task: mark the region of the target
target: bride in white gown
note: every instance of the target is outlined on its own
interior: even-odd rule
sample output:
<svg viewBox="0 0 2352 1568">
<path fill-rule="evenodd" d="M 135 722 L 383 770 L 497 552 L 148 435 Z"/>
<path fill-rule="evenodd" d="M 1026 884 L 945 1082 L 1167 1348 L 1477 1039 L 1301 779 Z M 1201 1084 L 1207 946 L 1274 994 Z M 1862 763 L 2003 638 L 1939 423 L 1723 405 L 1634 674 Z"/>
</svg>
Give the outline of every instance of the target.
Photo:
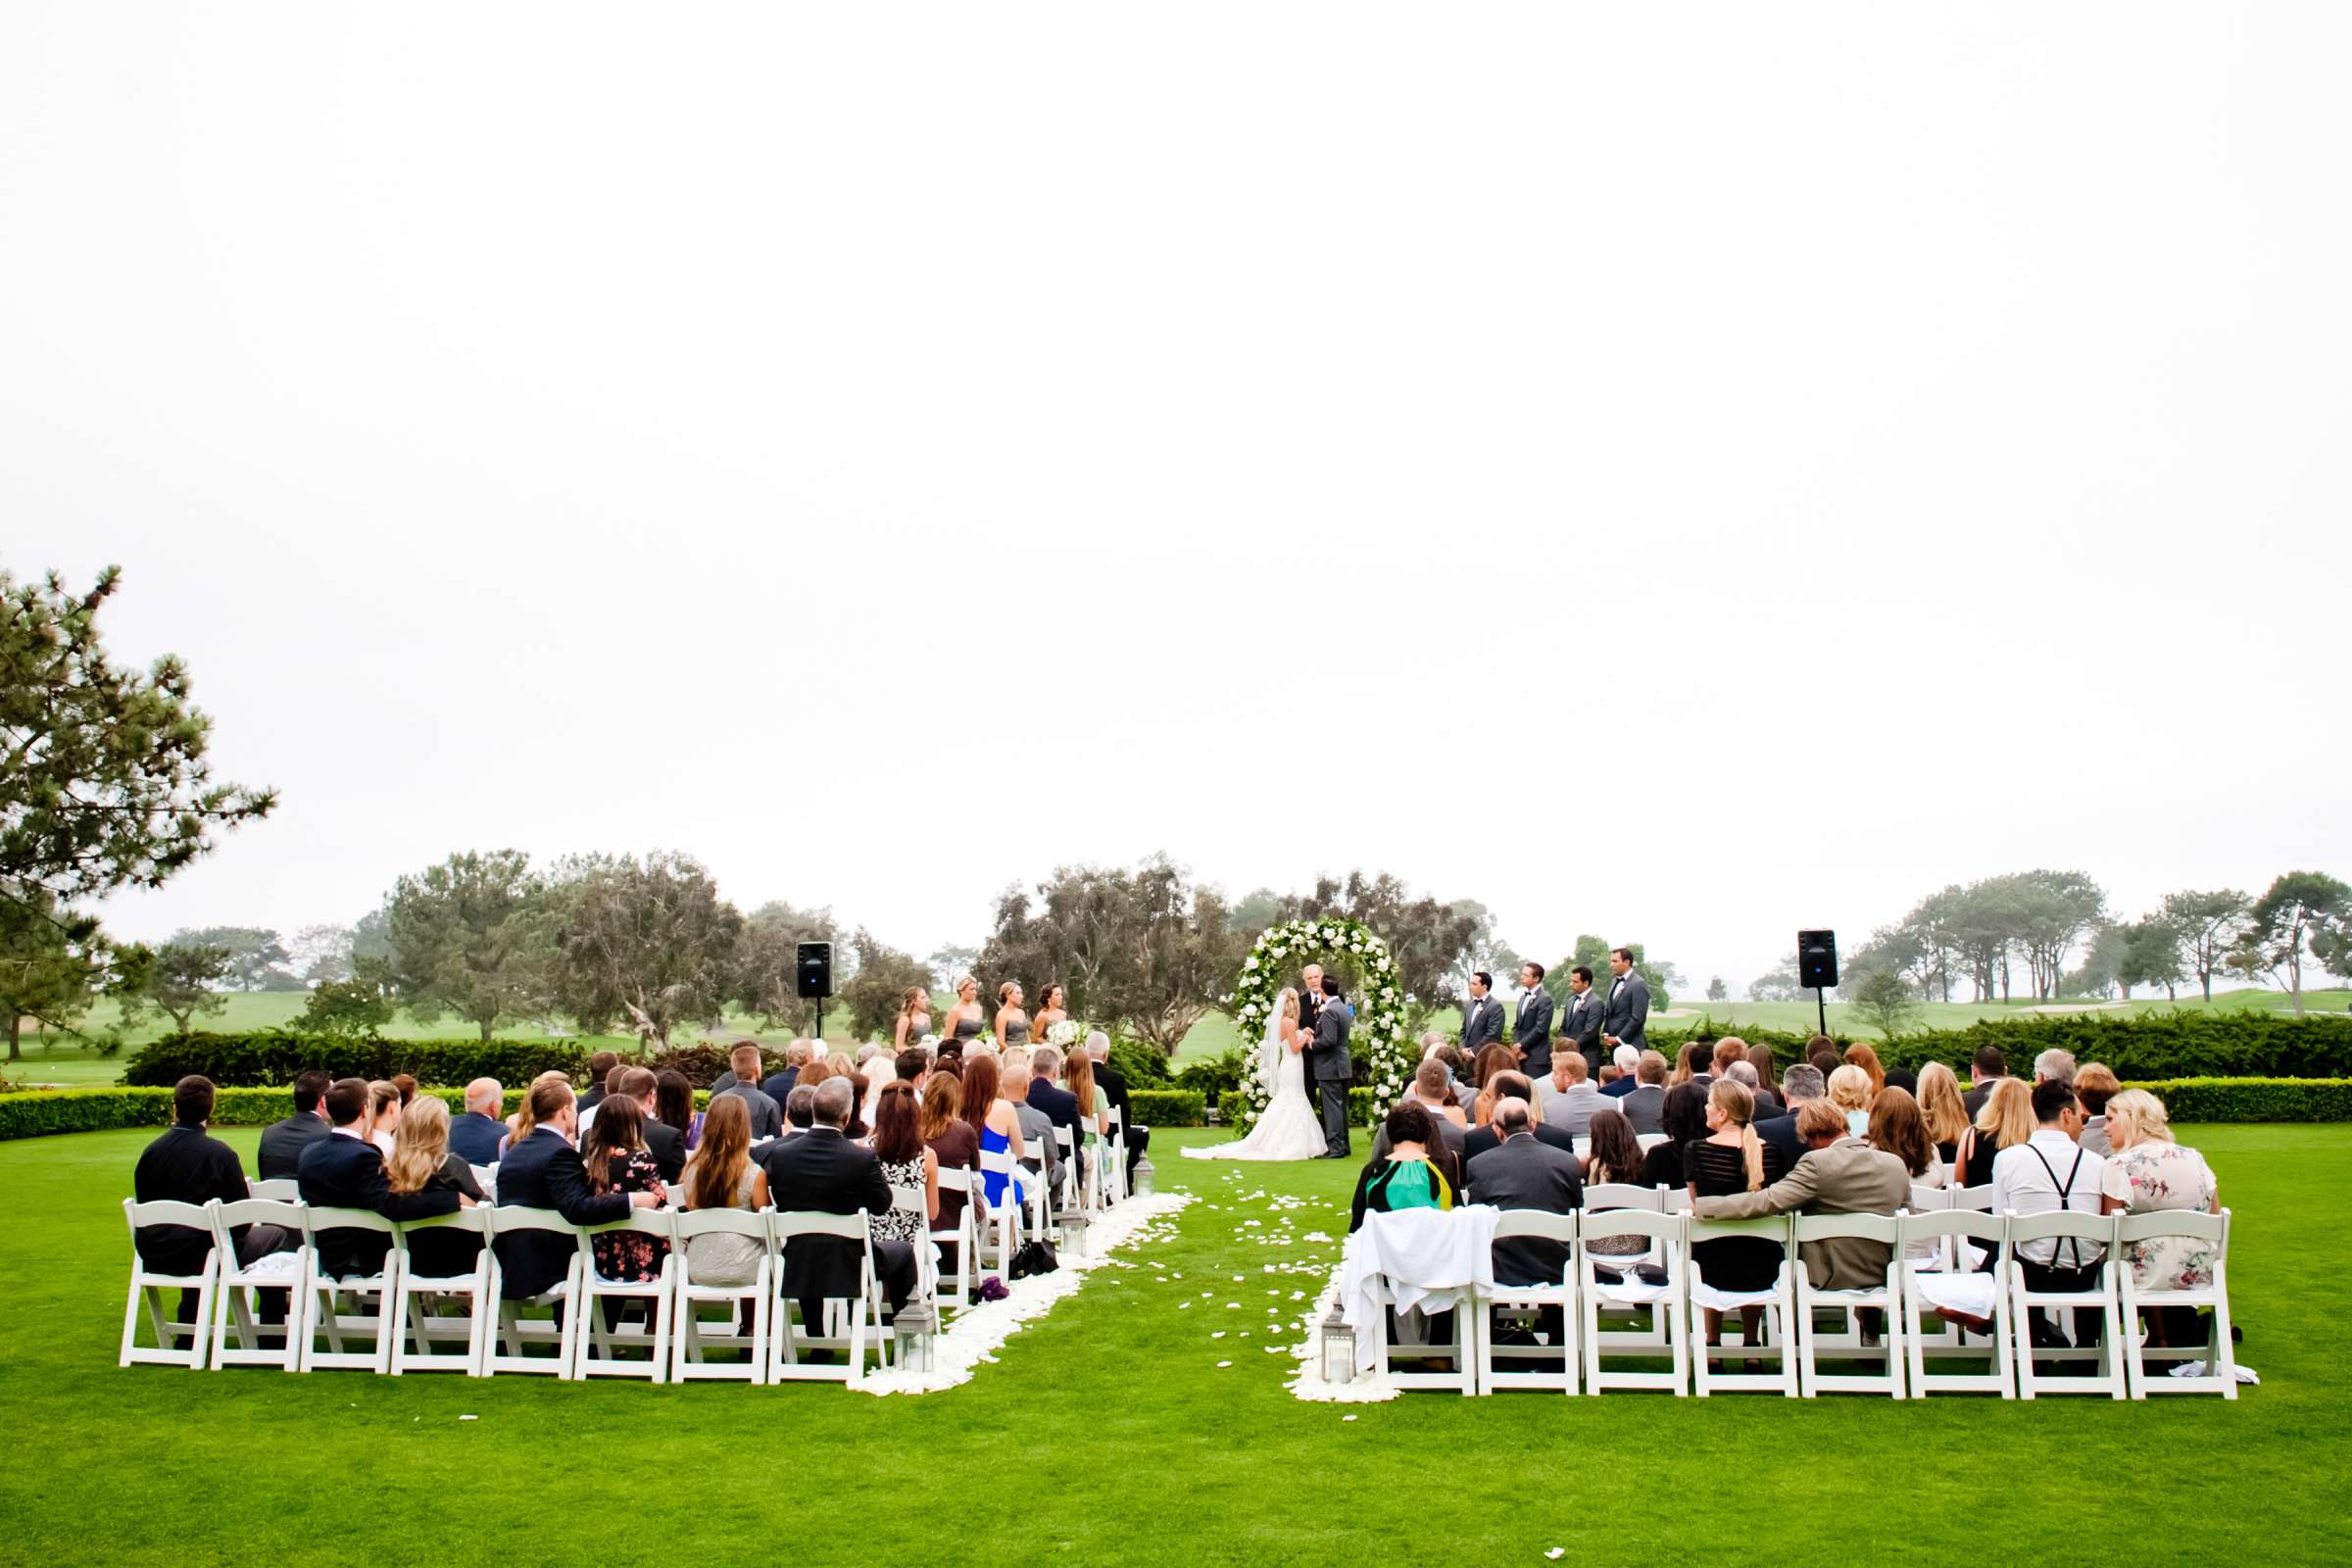
<svg viewBox="0 0 2352 1568">
<path fill-rule="evenodd" d="M 1286 988 L 1276 1000 L 1274 1021 L 1262 1045 L 1257 1070 L 1273 1085 L 1273 1096 L 1251 1130 L 1245 1138 L 1215 1146 L 1183 1149 L 1188 1157 L 1258 1160 L 1289 1160 L 1309 1158 L 1326 1152 L 1326 1137 L 1306 1094 L 1303 1053 L 1313 1037 L 1300 1028 L 1298 992 Z"/>
</svg>

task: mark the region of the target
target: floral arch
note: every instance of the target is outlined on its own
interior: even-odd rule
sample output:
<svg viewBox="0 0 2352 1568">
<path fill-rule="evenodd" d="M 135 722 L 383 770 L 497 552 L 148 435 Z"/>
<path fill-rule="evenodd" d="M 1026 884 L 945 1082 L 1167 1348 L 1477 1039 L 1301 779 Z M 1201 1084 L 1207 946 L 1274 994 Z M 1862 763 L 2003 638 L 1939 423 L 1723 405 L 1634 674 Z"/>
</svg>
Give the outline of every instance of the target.
<svg viewBox="0 0 2352 1568">
<path fill-rule="evenodd" d="M 1234 1119 L 1239 1127 L 1252 1124 L 1270 1101 L 1274 1089 L 1258 1058 L 1275 998 L 1288 982 L 1286 977 L 1308 962 L 1345 961 L 1363 975 L 1350 1041 L 1365 1040 L 1369 1049 L 1371 1089 L 1376 1106 L 1393 1102 L 1401 1093 L 1415 1063 L 1406 1038 L 1405 998 L 1386 943 L 1362 924 L 1336 916 L 1289 921 L 1266 930 L 1243 963 L 1235 991 L 1227 1000 L 1252 1064 L 1243 1083 L 1243 1112 Z"/>
</svg>

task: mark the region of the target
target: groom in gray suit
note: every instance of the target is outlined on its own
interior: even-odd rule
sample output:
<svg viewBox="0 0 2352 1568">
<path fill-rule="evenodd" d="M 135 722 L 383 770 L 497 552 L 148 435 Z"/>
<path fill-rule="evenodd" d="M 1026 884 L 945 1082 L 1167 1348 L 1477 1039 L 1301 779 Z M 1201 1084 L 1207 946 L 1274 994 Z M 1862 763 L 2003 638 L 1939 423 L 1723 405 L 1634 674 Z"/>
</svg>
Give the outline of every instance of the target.
<svg viewBox="0 0 2352 1568">
<path fill-rule="evenodd" d="M 1328 1149 L 1322 1157 L 1351 1159 L 1351 1143 L 1347 1114 L 1347 1096 L 1352 1072 L 1349 1037 L 1350 1016 L 1336 980 L 1326 974 L 1320 981 L 1324 1004 L 1313 1019 L 1313 1044 L 1309 1051 L 1309 1070 Z"/>
</svg>

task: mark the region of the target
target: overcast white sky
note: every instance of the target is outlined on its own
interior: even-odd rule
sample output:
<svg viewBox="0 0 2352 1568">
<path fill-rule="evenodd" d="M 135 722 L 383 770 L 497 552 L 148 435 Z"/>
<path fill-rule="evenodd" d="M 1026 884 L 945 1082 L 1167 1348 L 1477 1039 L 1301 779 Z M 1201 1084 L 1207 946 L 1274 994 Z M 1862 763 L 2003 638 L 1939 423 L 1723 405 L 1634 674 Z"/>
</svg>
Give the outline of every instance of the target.
<svg viewBox="0 0 2352 1568">
<path fill-rule="evenodd" d="M 2042 864 L 2086 868 L 2132 912 L 2179 885 L 2259 885 L 2290 865 L 2352 873 L 2339 629 L 2352 567 L 2352 210 L 2344 199 L 2352 10 L 2338 5 L 799 7 L 18 4 L 0 10 L 0 561 L 15 570 L 126 568 L 110 634 L 119 653 L 189 659 L 224 777 L 281 787 L 284 808 L 160 894 L 113 903 L 118 931 L 356 918 L 400 875 L 465 847 L 690 851 L 738 902 L 825 904 L 913 952 L 979 939 L 1006 882 L 1164 850 L 1236 894 L 1361 864 L 1494 907 L 1511 942 L 1549 958 L 1589 929 L 1741 984 L 1819 922 L 1856 939 L 1942 882 Z"/>
</svg>

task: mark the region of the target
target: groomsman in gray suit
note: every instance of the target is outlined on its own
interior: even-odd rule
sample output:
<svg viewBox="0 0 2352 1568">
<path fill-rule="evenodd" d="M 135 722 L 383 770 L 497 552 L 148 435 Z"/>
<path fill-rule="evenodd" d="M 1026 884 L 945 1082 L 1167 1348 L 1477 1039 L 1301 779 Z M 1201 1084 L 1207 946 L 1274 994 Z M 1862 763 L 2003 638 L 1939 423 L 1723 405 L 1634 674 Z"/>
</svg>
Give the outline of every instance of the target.
<svg viewBox="0 0 2352 1568">
<path fill-rule="evenodd" d="M 1639 1050 L 1647 1050 L 1645 1023 L 1650 1002 L 1650 993 L 1645 981 L 1636 972 L 1629 951 L 1622 947 L 1610 950 L 1609 961 L 1614 980 L 1603 1010 L 1602 1044 L 1612 1051 L 1620 1044 L 1630 1045 Z"/>
<path fill-rule="evenodd" d="M 1550 1040 L 1553 1001 L 1542 983 L 1545 971 L 1544 965 L 1531 961 L 1523 964 L 1519 977 L 1522 993 L 1513 1032 L 1513 1043 L 1520 1052 L 1521 1069 L 1533 1078 L 1548 1072 L 1550 1064 Z"/>
<path fill-rule="evenodd" d="M 1492 975 L 1489 971 L 1479 970 L 1472 973 L 1467 987 L 1468 999 L 1464 1004 L 1460 1049 L 1465 1056 L 1475 1059 L 1477 1052 L 1486 1046 L 1501 1042 L 1503 1030 L 1503 1008 L 1501 1004 L 1491 997 Z"/>
<path fill-rule="evenodd" d="M 1602 1000 L 1593 990 L 1593 975 L 1589 967 L 1579 964 L 1572 969 L 1570 979 L 1571 1002 L 1559 1032 L 1561 1041 L 1571 1044 L 1587 1060 L 1590 1081 L 1597 1084 L 1599 1063 L 1602 1059 Z"/>
</svg>

